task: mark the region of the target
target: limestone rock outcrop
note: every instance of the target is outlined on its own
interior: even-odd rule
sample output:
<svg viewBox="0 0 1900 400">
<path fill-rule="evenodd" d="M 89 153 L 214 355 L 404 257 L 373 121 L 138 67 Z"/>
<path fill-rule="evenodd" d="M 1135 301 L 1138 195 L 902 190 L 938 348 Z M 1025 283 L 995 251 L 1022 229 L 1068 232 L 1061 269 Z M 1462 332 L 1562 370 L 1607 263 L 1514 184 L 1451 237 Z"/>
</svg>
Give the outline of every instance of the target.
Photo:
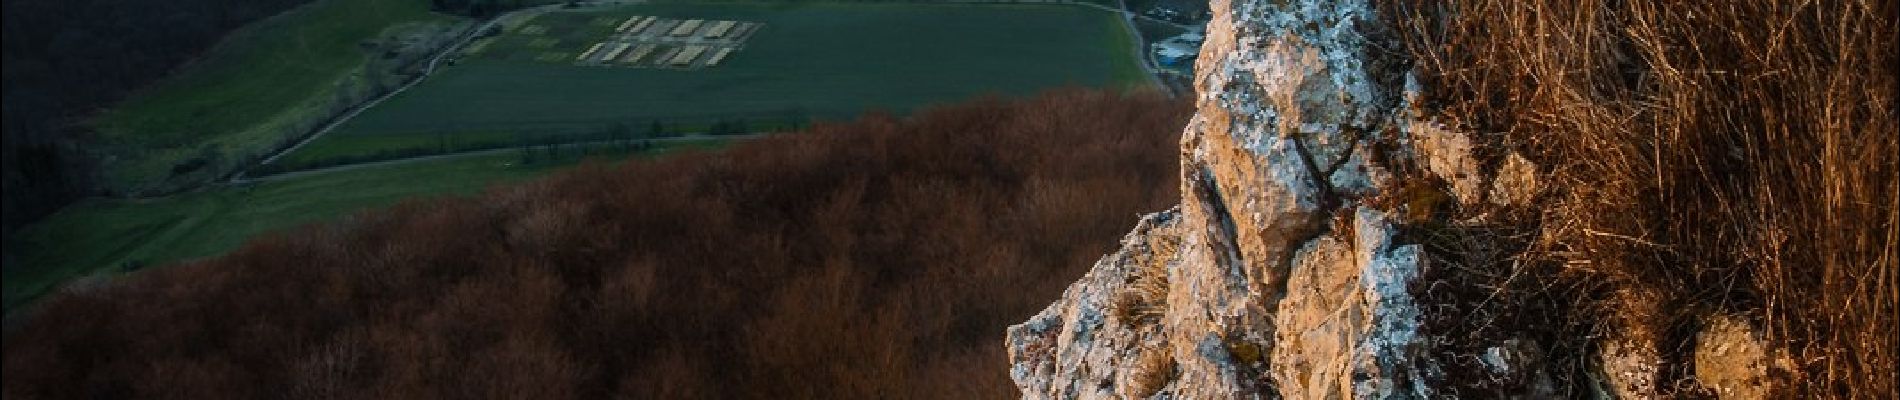
<svg viewBox="0 0 1900 400">
<path fill-rule="evenodd" d="M 1124 240 L 1122 249 L 1100 261 L 1053 305 L 1007 332 L 1012 376 L 1027 398 L 1373 398 L 1432 397 L 1431 377 L 1439 373 L 1419 332 L 1421 312 L 1411 293 L 1425 260 L 1419 246 L 1399 243 L 1400 228 L 1389 213 L 1366 204 L 1393 191 L 1394 168 L 1379 160 L 1410 157 L 1415 124 L 1405 120 L 1405 72 L 1373 9 L 1364 1 L 1214 0 L 1207 38 L 1196 65 L 1197 111 L 1182 138 L 1182 203 L 1177 209 L 1146 216 Z M 1476 174 L 1467 144 L 1417 162 Z M 1376 155 L 1372 143 L 1396 143 Z M 1459 192 L 1482 193 L 1477 183 Z"/>
<path fill-rule="evenodd" d="M 1717 316 L 1704 323 L 1689 359 L 1664 359 L 1661 327 L 1616 319 L 1658 315 L 1656 310 L 1623 310 L 1598 316 L 1617 330 L 1557 339 L 1535 328 L 1471 325 L 1461 312 L 1489 306 L 1488 313 L 1519 306 L 1491 302 L 1500 288 L 1462 305 L 1458 293 L 1486 287 L 1446 272 L 1476 265 L 1514 275 L 1508 256 L 1486 255 L 1475 264 L 1457 265 L 1478 256 L 1426 245 L 1437 238 L 1505 226 L 1494 218 L 1531 215 L 1546 190 L 1533 159 L 1426 115 L 1420 80 L 1408 70 L 1407 55 L 1370 0 L 1214 0 L 1195 76 L 1196 112 L 1181 135 L 1181 201 L 1178 208 L 1146 216 L 1111 254 L 1046 309 L 1006 332 L 1012 377 L 1027 399 L 1154 398 L 1219 399 L 1252 398 L 1551 398 L 1556 397 L 1649 398 L 1671 393 L 1698 393 L 1727 398 L 1773 398 L 1766 378 L 1794 370 L 1785 352 L 1767 345 L 1760 330 L 1743 317 Z M 1459 236 L 1466 249 L 1493 248 L 1468 244 L 1496 236 Z M 1463 334 L 1452 325 L 1493 331 L 1484 335 Z M 1658 305 L 1657 301 L 1635 298 L 1620 303 Z M 1543 314 L 1545 308 L 1505 311 Z"/>
</svg>

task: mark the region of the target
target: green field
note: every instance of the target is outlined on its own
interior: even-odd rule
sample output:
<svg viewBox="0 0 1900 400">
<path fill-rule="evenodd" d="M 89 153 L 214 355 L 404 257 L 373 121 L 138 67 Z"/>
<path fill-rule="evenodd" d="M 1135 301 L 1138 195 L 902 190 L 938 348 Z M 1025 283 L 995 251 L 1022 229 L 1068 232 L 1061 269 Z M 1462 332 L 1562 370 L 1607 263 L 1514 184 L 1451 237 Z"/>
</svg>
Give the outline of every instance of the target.
<svg viewBox="0 0 1900 400">
<path fill-rule="evenodd" d="M 701 124 L 724 119 L 744 119 L 752 125 L 808 118 L 847 119 L 872 108 L 901 113 L 926 105 L 954 101 L 987 94 L 1022 95 L 1058 86 L 1127 86 L 1145 83 L 1127 32 L 1114 13 L 1075 5 L 933 4 L 921 3 L 653 3 L 593 12 L 552 12 L 522 23 L 419 86 L 363 114 L 341 128 L 291 155 L 285 162 L 313 162 L 325 157 L 391 150 L 383 146 L 434 145 L 445 132 L 564 134 L 597 129 L 615 122 L 641 127 L 656 121 Z M 634 15 L 751 21 L 767 24 L 721 66 L 689 71 L 572 65 L 572 55 L 585 50 L 621 19 Z M 521 31 L 532 26 L 548 27 L 548 32 L 533 34 Z M 541 62 L 540 53 L 572 53 Z M 417 136 L 421 139 L 365 139 L 361 138 Z"/>
<path fill-rule="evenodd" d="M 408 198 L 472 194 L 491 184 L 529 179 L 580 162 L 574 155 L 524 165 L 518 152 L 504 152 L 323 172 L 255 184 L 250 187 L 227 187 L 146 200 L 94 200 L 70 206 L 19 233 L 8 250 L 20 256 L 4 268 L 4 303 L 8 311 L 66 281 L 97 272 L 112 272 L 129 263 L 150 265 L 221 254 L 237 247 L 252 236 L 301 225 L 335 219 L 364 210 L 388 206 Z M 727 143 L 721 139 L 675 145 L 658 144 L 641 155 L 651 156 L 687 148 L 716 148 Z M 594 159 L 613 159 L 625 156 L 608 154 Z"/>
<path fill-rule="evenodd" d="M 340 90 L 361 90 L 366 81 L 351 75 L 361 75 L 370 61 L 364 43 L 397 34 L 436 30 L 463 19 L 429 12 L 426 0 L 320 0 L 237 30 L 183 70 L 127 99 L 92 120 L 107 158 L 104 167 L 106 186 L 123 191 L 190 185 L 207 177 L 181 178 L 170 176 L 173 166 L 213 149 L 221 155 L 210 170 L 235 165 L 246 155 L 263 153 L 298 133 L 293 127 L 319 113 Z"/>
<path fill-rule="evenodd" d="M 852 118 L 870 109 L 896 112 L 988 94 L 1021 95 L 1063 85 L 1129 87 L 1147 82 L 1130 51 L 1129 35 L 1113 13 L 1078 6 L 833 3 L 652 3 L 597 11 L 558 11 L 508 25 L 510 33 L 489 40 L 475 53 L 288 157 L 287 163 L 334 160 L 419 149 L 446 152 L 552 140 L 594 140 L 607 126 L 620 125 L 637 136 L 709 130 L 714 122 L 744 121 L 750 129 L 776 129 L 797 121 Z M 424 0 L 320 0 L 309 5 L 239 30 L 182 72 L 137 94 L 91 121 L 101 134 L 108 187 L 123 191 L 192 184 L 170 175 L 173 165 L 216 148 L 227 167 L 282 143 L 292 122 L 318 112 L 323 100 L 368 82 L 360 76 L 376 61 L 366 53 L 365 42 L 466 20 L 428 12 Z M 5 307 L 10 310 L 73 278 L 226 253 L 255 235 L 327 220 L 421 196 L 469 194 L 493 183 L 523 179 L 578 162 L 572 158 L 523 165 L 516 150 L 313 173 L 237 187 L 223 187 L 141 200 L 89 200 L 69 207 L 17 233 L 8 245 L 13 257 L 4 270 Z M 577 66 L 545 53 L 578 53 L 628 15 L 753 21 L 767 24 L 721 66 L 691 71 Z M 679 148 L 662 146 L 647 155 Z"/>
</svg>

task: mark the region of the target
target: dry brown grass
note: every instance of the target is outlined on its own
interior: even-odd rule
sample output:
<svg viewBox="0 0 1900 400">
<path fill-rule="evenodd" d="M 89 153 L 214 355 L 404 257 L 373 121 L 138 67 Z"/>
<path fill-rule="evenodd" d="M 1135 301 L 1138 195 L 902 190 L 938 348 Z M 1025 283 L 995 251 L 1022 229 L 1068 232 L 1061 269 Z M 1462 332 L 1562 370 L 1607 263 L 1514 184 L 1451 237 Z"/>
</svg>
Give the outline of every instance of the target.
<svg viewBox="0 0 1900 400">
<path fill-rule="evenodd" d="M 1122 324 L 1137 326 L 1155 323 L 1160 320 L 1165 312 L 1168 292 L 1168 266 L 1174 260 L 1180 244 L 1179 235 L 1173 232 L 1153 232 L 1144 237 L 1145 243 L 1140 244 L 1143 251 L 1129 261 L 1137 264 L 1125 287 L 1115 294 L 1110 303 L 1110 317 Z M 1176 228 L 1155 228 L 1172 231 Z"/>
<path fill-rule="evenodd" d="M 1761 1 L 1673 2 L 1573 0 L 1481 0 L 1432 7 L 1392 1 L 1389 7 L 1428 87 L 1426 108 L 1476 133 L 1486 148 L 1479 155 L 1493 164 L 1507 151 L 1519 151 L 1539 164 L 1552 191 L 1538 204 L 1543 212 L 1522 222 L 1539 226 L 1528 256 L 1564 280 L 1556 290 L 1582 295 L 1576 310 L 1660 310 L 1640 318 L 1649 327 L 1615 327 L 1657 332 L 1670 361 L 1681 363 L 1699 316 L 1728 312 L 1753 316 L 1773 345 L 1793 353 L 1797 371 L 1776 376 L 1775 385 L 1804 397 L 1894 399 L 1900 290 L 1896 290 L 1900 217 L 1896 164 L 1900 162 L 1900 135 L 1895 121 L 1896 1 Z M 1650 293 L 1654 304 L 1605 306 L 1618 293 Z M 1579 318 L 1606 320 L 1606 316 L 1584 311 Z"/>
</svg>

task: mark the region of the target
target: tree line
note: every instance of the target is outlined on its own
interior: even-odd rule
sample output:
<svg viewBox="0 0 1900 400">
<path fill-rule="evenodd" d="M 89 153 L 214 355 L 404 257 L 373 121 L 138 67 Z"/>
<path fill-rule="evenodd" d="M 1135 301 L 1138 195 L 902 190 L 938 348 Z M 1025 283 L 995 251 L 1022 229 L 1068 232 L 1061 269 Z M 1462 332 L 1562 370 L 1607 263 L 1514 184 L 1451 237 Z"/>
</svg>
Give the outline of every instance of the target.
<svg viewBox="0 0 1900 400">
<path fill-rule="evenodd" d="M 687 153 L 614 165 L 592 164 L 539 181 L 492 188 L 478 197 L 423 200 L 255 240 L 228 256 L 179 265 L 150 267 L 101 286 L 70 287 L 45 299 L 4 345 L 4 391 L 9 397 L 200 398 L 997 398 L 1015 395 L 1001 341 L 1004 329 L 1043 307 L 1115 245 L 1140 213 L 1158 211 L 1177 199 L 1178 131 L 1191 112 L 1190 104 L 1158 95 L 1065 91 L 1019 101 L 986 100 L 927 110 L 905 118 L 873 114 L 852 122 L 816 124 L 803 132 L 744 141 L 717 153 Z"/>
</svg>

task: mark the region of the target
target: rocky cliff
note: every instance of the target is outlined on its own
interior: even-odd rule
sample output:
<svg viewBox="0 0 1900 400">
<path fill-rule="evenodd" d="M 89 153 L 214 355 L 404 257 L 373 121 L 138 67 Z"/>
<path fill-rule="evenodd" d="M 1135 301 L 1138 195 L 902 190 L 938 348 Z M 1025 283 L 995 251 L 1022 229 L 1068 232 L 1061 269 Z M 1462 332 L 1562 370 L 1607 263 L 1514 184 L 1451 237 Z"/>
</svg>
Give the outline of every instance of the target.
<svg viewBox="0 0 1900 400">
<path fill-rule="evenodd" d="M 1214 16 L 1196 66 L 1197 115 L 1186 126 L 1181 145 L 1183 197 L 1178 208 L 1146 216 L 1123 241 L 1121 249 L 1101 260 L 1050 307 L 1007 332 L 1012 376 L 1028 398 L 1353 398 L 1433 397 L 1449 372 L 1436 360 L 1449 352 L 1421 338 L 1422 310 L 1414 294 L 1427 261 L 1420 246 L 1400 240 L 1405 217 L 1431 205 L 1404 191 L 1404 181 L 1436 179 L 1457 203 L 1510 202 L 1535 193 L 1535 167 L 1514 156 L 1499 180 L 1480 176 L 1468 138 L 1413 115 L 1408 94 L 1419 90 L 1403 66 L 1408 64 L 1368 2 L 1360 1 L 1213 0 Z M 1550 396 L 1547 378 L 1516 364 L 1534 358 L 1534 349 L 1505 341 L 1465 356 L 1482 360 L 1483 371 L 1450 371 L 1462 379 L 1520 383 L 1496 394 L 1507 396 Z"/>
<path fill-rule="evenodd" d="M 1661 393 L 1693 393 L 1738 398 L 1763 398 L 1768 377 L 1791 369 L 1786 353 L 1763 344 L 1758 328 L 1735 316 L 1711 314 L 1694 323 L 1700 332 L 1687 348 L 1668 350 L 1642 324 L 1619 322 L 1616 311 L 1575 318 L 1566 307 L 1539 303 L 1503 286 L 1523 283 L 1511 261 L 1528 234 L 1511 232 L 1510 218 L 1534 220 L 1531 200 L 1541 195 L 1539 166 L 1508 149 L 1485 153 L 1472 135 L 1437 122 L 1421 103 L 1423 89 L 1403 46 L 1370 1 L 1212 0 L 1213 17 L 1196 66 L 1196 113 L 1183 132 L 1180 206 L 1143 217 L 1118 250 L 1100 260 L 1054 304 L 1008 331 L 1009 373 L 1027 398 L 1443 398 L 1653 397 Z"/>
</svg>

